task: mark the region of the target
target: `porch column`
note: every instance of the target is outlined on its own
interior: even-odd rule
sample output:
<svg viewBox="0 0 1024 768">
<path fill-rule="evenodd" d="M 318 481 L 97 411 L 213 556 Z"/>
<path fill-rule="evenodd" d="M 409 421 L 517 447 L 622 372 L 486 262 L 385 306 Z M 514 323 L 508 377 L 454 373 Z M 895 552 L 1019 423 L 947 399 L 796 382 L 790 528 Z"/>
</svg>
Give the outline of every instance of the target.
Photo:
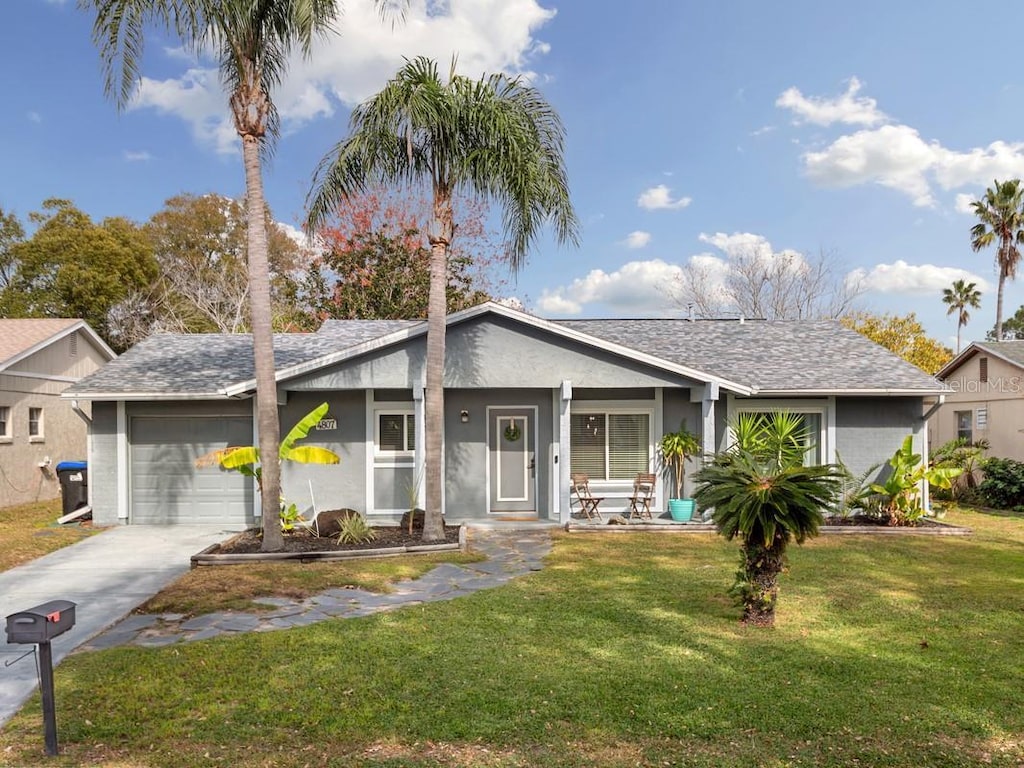
<svg viewBox="0 0 1024 768">
<path fill-rule="evenodd" d="M 701 423 L 702 453 L 706 455 L 713 454 L 717 451 L 717 436 L 715 432 L 715 404 L 719 397 L 719 387 L 717 382 L 707 382 L 701 389 L 691 388 L 691 402 L 701 402 Z"/>
<path fill-rule="evenodd" d="M 414 449 L 413 482 L 416 487 L 416 506 L 425 510 L 424 486 L 425 470 L 425 436 L 426 432 L 425 421 L 424 394 L 424 385 L 421 381 L 413 383 L 414 419 Z"/>
<path fill-rule="evenodd" d="M 128 522 L 129 516 L 129 477 L 130 467 L 128 437 L 128 427 L 125 401 L 121 400 L 116 402 L 116 453 L 117 475 L 117 518 L 119 523 Z"/>
<path fill-rule="evenodd" d="M 554 474 L 557 479 L 557 491 L 556 495 L 558 507 L 559 521 L 563 524 L 570 522 L 570 463 L 571 459 L 570 444 L 570 423 L 572 392 L 572 385 L 570 380 L 562 380 L 559 407 L 559 449 L 555 459 L 557 463 Z"/>
</svg>

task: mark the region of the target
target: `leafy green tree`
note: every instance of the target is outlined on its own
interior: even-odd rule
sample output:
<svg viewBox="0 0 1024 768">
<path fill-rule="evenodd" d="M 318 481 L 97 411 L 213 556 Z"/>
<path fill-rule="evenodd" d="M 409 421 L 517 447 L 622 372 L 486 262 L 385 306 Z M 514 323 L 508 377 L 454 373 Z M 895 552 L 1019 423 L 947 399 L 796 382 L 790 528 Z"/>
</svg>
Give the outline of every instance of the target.
<svg viewBox="0 0 1024 768">
<path fill-rule="evenodd" d="M 152 216 L 146 227 L 161 271 L 161 280 L 154 297 L 154 321 L 163 329 L 189 333 L 198 332 L 237 333 L 249 329 L 247 258 L 247 215 L 244 202 L 216 194 L 197 195 L 183 194 L 167 200 L 163 209 Z M 275 319 L 291 315 L 296 309 L 290 304 L 296 299 L 295 276 L 301 257 L 301 249 L 273 219 L 268 212 L 268 260 L 270 272 L 271 298 Z"/>
<path fill-rule="evenodd" d="M 835 465 L 803 466 L 807 442 L 798 414 L 775 413 L 769 415 L 751 414 L 735 425 L 736 443 L 697 472 L 695 500 L 702 509 L 714 509 L 713 518 L 718 532 L 728 540 L 739 539 L 741 544 L 741 563 L 732 592 L 743 606 L 743 623 L 759 626 L 773 626 L 778 596 L 778 578 L 787 565 L 786 551 L 791 540 L 799 544 L 817 534 L 824 519 L 823 511 L 836 503 L 842 488 L 843 471 Z"/>
<path fill-rule="evenodd" d="M 6 213 L 0 207 L 0 290 L 7 286 L 13 279 L 17 269 L 17 263 L 15 255 L 15 246 L 24 240 L 25 234 L 24 229 L 20 221 L 14 213 Z"/>
<path fill-rule="evenodd" d="M 1021 257 L 1019 246 L 1024 242 L 1024 191 L 1019 178 L 1000 183 L 997 179 L 992 188 L 987 189 L 983 199 L 972 202 L 972 208 L 979 221 L 971 230 L 971 244 L 974 252 L 998 243 L 996 262 L 999 275 L 997 295 L 995 334 L 997 341 L 1002 339 L 1004 285 L 1007 279 L 1015 279 L 1017 266 Z"/>
<path fill-rule="evenodd" d="M 1003 324 L 1002 333 L 1003 339 L 1016 340 L 1024 340 L 1024 304 L 1016 310 L 1013 316 L 1005 320 Z M 996 340 L 996 329 L 994 327 L 986 333 L 986 339 L 992 341 Z"/>
<path fill-rule="evenodd" d="M 97 225 L 68 200 L 50 199 L 43 202 L 43 211 L 30 214 L 30 220 L 38 226 L 32 237 L 15 245 L 12 250 L 17 262 L 17 269 L 10 283 L 0 291 L 0 317 L 78 317 L 84 319 L 116 350 L 125 349 L 111 329 L 110 310 L 135 290 L 147 290 L 156 278 L 158 270 L 149 241 L 140 227 L 124 219 L 110 217 Z"/>
<path fill-rule="evenodd" d="M 241 141 L 247 193 L 247 246 L 250 314 L 253 342 L 260 446 L 265 457 L 273 457 L 280 436 L 273 351 L 272 318 L 265 198 L 263 188 L 261 158 L 279 132 L 279 118 L 270 92 L 282 82 L 293 50 L 298 49 L 308 57 L 315 37 L 328 31 L 338 12 L 337 0 L 81 0 L 82 5 L 95 11 L 93 39 L 99 50 L 105 73 L 107 94 L 122 108 L 130 104 L 139 79 L 146 28 L 151 25 L 176 35 L 188 49 L 198 54 L 213 51 L 218 61 L 235 127 Z M 280 463 L 272 459 L 264 463 L 262 505 L 264 525 L 263 551 L 277 551 L 284 545 L 279 526 L 265 524 L 277 518 L 277 500 L 280 494 Z"/>
<path fill-rule="evenodd" d="M 455 234 L 453 200 L 457 193 L 466 192 L 499 202 L 502 208 L 504 231 L 510 239 L 507 253 L 511 270 L 518 270 L 545 222 L 552 222 L 558 242 L 577 241 L 577 222 L 570 199 L 563 157 L 564 129 L 558 116 L 535 88 L 499 73 L 476 81 L 450 71 L 447 81 L 440 77 L 436 63 L 422 56 L 407 62 L 379 93 L 352 112 L 351 133 L 321 161 L 309 199 L 308 225 L 314 231 L 334 213 L 340 201 L 364 190 L 369 183 L 405 185 L 428 184 L 432 197 L 432 215 L 426 230 L 431 253 L 426 366 L 426 511 L 423 539 L 443 539 L 441 508 L 441 462 L 444 396 L 443 389 L 448 251 Z"/>
<path fill-rule="evenodd" d="M 976 282 L 966 283 L 963 279 L 954 281 L 951 288 L 943 289 L 943 303 L 948 305 L 947 315 L 958 312 L 957 340 L 956 355 L 961 352 L 961 331 L 970 319 L 969 308 L 979 309 L 981 292 L 976 289 Z"/>
<path fill-rule="evenodd" d="M 885 314 L 881 315 L 865 312 L 856 312 L 843 317 L 840 322 L 846 327 L 856 331 L 886 348 L 930 374 L 934 374 L 954 356 L 952 350 L 926 334 L 923 326 L 917 319 L 914 313 L 903 316 Z"/>
</svg>

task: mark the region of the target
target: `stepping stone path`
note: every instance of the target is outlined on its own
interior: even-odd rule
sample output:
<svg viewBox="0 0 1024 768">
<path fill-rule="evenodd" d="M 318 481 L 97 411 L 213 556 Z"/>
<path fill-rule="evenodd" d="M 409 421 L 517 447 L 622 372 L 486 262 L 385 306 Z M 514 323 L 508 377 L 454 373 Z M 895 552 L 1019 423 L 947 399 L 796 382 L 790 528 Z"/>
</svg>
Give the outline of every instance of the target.
<svg viewBox="0 0 1024 768">
<path fill-rule="evenodd" d="M 79 650 L 94 650 L 126 645 L 156 647 L 248 632 L 261 632 L 305 626 L 329 619 L 359 617 L 406 606 L 452 599 L 501 585 L 519 576 L 543 569 L 542 559 L 551 551 L 551 539 L 547 531 L 469 529 L 469 549 L 487 556 L 488 560 L 464 565 L 445 563 L 439 565 L 418 579 L 396 583 L 392 593 L 378 594 L 359 589 L 331 589 L 301 601 L 287 598 L 268 597 L 257 601 L 275 607 L 271 611 L 256 613 L 229 611 L 213 613 L 187 619 L 180 614 L 131 615 L 81 646 Z"/>
</svg>

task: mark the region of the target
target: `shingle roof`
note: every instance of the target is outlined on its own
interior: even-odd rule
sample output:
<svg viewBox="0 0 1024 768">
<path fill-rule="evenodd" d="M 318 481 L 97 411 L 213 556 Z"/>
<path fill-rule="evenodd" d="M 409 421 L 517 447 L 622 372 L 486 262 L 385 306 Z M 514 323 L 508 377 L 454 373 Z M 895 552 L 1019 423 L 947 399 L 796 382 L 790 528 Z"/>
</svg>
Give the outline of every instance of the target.
<svg viewBox="0 0 1024 768">
<path fill-rule="evenodd" d="M 992 354 L 1000 356 L 1020 365 L 1024 366 L 1024 340 L 1009 340 L 1011 341 L 991 342 L 975 342 L 974 346 L 984 349 Z"/>
<path fill-rule="evenodd" d="M 643 320 L 585 320 L 555 321 L 559 325 L 764 391 L 920 390 L 935 391 L 943 387 L 933 377 L 858 333 L 831 321 L 697 321 L 662 319 Z"/>
<path fill-rule="evenodd" d="M 797 391 L 902 390 L 934 392 L 943 388 L 935 379 L 857 333 L 832 322 L 697 321 L 655 319 L 649 320 L 585 320 L 555 321 L 551 325 L 580 333 L 761 391 Z M 197 335 L 162 334 L 146 340 L 74 386 L 67 396 L 115 395 L 216 396 L 227 386 L 244 384 L 254 378 L 250 335 L 205 334 Z M 318 361 L 325 356 L 422 324 L 422 321 L 353 321 L 327 321 L 316 334 L 279 334 L 275 336 L 275 362 L 278 370 Z"/>
<path fill-rule="evenodd" d="M 0 319 L 0 366 L 12 358 L 25 352 L 74 325 L 83 322 L 78 319 L 56 318 L 43 318 L 41 319 Z"/>
</svg>

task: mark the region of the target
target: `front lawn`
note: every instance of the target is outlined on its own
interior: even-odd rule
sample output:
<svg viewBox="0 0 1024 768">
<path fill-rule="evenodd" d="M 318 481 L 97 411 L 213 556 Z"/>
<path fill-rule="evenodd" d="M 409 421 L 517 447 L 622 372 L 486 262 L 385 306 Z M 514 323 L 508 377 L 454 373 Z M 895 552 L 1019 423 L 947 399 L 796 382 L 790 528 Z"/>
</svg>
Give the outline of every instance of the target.
<svg viewBox="0 0 1024 768">
<path fill-rule="evenodd" d="M 1018 766 L 1024 759 L 1024 630 L 1024 520 L 952 511 L 946 519 L 976 529 L 974 537 L 828 537 L 792 549 L 775 630 L 744 629 L 726 592 L 736 567 L 736 547 L 713 536 L 559 535 L 544 571 L 463 599 L 297 629 L 150 650 L 130 648 L 74 655 L 55 671 L 62 757 L 43 757 L 38 696 L 0 734 L 0 762 L 13 765 L 184 766 L 662 766 Z"/>
<path fill-rule="evenodd" d="M 66 526 L 55 526 L 56 520 L 61 514 L 61 500 L 57 499 L 35 502 L 0 509 L 0 571 L 7 570 L 76 542 L 89 535 L 94 529 L 73 524 Z"/>
</svg>

